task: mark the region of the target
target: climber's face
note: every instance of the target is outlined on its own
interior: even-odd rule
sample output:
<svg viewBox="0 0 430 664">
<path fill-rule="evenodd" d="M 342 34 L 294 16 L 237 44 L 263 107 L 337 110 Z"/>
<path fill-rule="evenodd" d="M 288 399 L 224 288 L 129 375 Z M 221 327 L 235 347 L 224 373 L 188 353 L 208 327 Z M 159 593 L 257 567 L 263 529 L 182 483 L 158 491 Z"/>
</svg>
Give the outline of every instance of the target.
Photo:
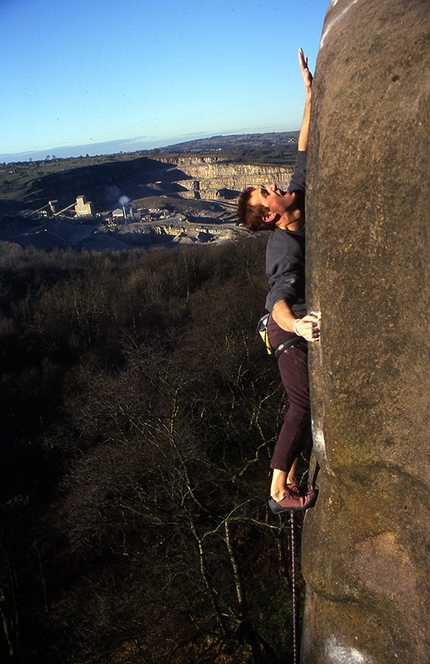
<svg viewBox="0 0 430 664">
<path fill-rule="evenodd" d="M 294 192 L 284 192 L 274 183 L 267 186 L 261 186 L 257 187 L 251 192 L 250 199 L 250 205 L 262 205 L 269 209 L 268 215 L 266 215 L 267 221 L 271 221 L 278 215 L 280 216 L 290 208 L 295 199 L 296 195 Z M 266 221 L 266 217 L 262 220 Z"/>
</svg>

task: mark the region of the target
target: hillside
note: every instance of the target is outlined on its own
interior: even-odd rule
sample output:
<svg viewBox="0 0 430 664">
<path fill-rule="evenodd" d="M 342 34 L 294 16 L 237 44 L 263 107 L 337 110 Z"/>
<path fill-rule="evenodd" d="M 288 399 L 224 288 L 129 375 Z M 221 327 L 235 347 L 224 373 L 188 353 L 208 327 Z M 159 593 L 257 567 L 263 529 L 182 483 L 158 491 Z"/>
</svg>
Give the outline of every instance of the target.
<svg viewBox="0 0 430 664">
<path fill-rule="evenodd" d="M 210 242 L 234 238 L 239 232 L 235 208 L 238 194 L 245 186 L 276 181 L 285 188 L 289 181 L 296 150 L 296 133 L 218 137 L 199 140 L 162 149 L 136 153 L 66 159 L 51 158 L 41 161 L 4 165 L 0 173 L 0 240 L 47 250 L 70 247 L 102 252 L 140 247 L 150 247 L 159 243 Z"/>
<path fill-rule="evenodd" d="M 111 253 L 106 255 L 71 252 L 28 252 L 16 247 L 0 259 L 2 275 L 0 345 L 2 438 L 0 448 L 0 495 L 3 629 L 0 633 L 0 660 L 28 664 L 117 664 L 124 662 L 235 664 L 289 661 L 291 638 L 285 626 L 291 618 L 291 597 L 286 555 L 287 525 L 268 513 L 265 500 L 268 468 L 274 433 L 280 425 L 284 397 L 276 369 L 254 329 L 265 302 L 264 237 L 198 250 Z"/>
<path fill-rule="evenodd" d="M 63 159 L 58 159 L 53 156 L 41 161 L 4 164 L 0 165 L 0 215 L 8 215 L 26 206 L 34 210 L 54 198 L 58 200 L 61 206 L 70 204 L 78 194 L 95 196 L 100 203 L 107 198 L 106 191 L 109 187 L 117 187 L 131 198 L 149 195 L 157 188 L 162 194 L 174 197 L 180 195 L 182 189 L 174 184 L 192 178 L 188 172 L 177 169 L 175 163 L 180 154 L 183 167 L 186 163 L 186 155 L 192 157 L 190 164 L 210 159 L 218 164 L 229 165 L 232 171 L 239 164 L 251 164 L 257 167 L 287 166 L 293 163 L 296 150 L 297 132 L 218 137 L 193 141 L 155 150 L 133 153 Z"/>
<path fill-rule="evenodd" d="M 292 132 L 277 132 L 261 134 L 248 134 L 224 136 L 216 136 L 177 144 L 153 151 L 153 153 L 160 152 L 160 154 L 189 154 L 219 152 L 226 158 L 236 162 L 267 164 L 273 163 L 280 164 L 290 164 L 294 162 L 295 155 L 297 148 L 298 131 Z"/>
</svg>

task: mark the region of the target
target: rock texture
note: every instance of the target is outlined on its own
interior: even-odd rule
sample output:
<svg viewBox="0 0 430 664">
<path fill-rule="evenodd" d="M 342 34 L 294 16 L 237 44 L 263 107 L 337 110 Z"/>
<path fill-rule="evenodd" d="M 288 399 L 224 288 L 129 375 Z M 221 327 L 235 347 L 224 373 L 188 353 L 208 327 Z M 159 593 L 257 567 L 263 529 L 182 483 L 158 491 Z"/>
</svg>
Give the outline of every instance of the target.
<svg viewBox="0 0 430 664">
<path fill-rule="evenodd" d="M 325 21 L 315 75 L 309 156 L 309 186 L 307 203 L 308 251 L 308 303 L 322 314 L 322 344 L 312 347 L 310 360 L 315 454 L 321 467 L 318 476 L 320 494 L 315 508 L 307 513 L 304 524 L 302 560 L 307 592 L 300 664 L 427 664 L 430 660 L 430 550 L 429 365 L 429 146 L 430 49 L 428 0 L 332 0 Z"/>
</svg>

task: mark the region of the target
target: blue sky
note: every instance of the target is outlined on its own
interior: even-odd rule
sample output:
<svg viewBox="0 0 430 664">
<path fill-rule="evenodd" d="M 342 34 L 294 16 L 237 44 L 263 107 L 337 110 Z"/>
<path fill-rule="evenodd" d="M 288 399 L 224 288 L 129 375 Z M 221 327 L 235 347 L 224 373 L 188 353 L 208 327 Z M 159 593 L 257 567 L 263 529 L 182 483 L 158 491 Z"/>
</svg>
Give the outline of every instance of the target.
<svg viewBox="0 0 430 664">
<path fill-rule="evenodd" d="M 0 106 L 0 161 L 24 152 L 26 159 L 44 151 L 52 156 L 73 156 L 81 154 L 74 146 L 84 146 L 89 154 L 150 148 L 212 135 L 296 130 L 300 126 L 304 97 L 296 50 L 301 46 L 309 57 L 310 68 L 314 69 L 324 18 L 330 0 L 216 0 L 127 0 L 104 2 L 100 0 L 0 0 L 0 42 L 2 46 L 2 102 Z M 110 143 L 104 151 L 99 144 Z"/>
</svg>

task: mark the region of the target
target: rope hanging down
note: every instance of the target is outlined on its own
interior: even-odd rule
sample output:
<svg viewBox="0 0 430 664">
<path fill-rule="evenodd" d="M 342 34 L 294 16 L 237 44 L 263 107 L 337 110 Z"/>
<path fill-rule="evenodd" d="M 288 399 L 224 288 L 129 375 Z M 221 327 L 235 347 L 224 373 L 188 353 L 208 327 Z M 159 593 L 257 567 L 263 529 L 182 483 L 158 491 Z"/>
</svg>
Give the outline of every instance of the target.
<svg viewBox="0 0 430 664">
<path fill-rule="evenodd" d="M 291 572 L 292 594 L 292 633 L 293 655 L 293 664 L 297 664 L 298 660 L 297 657 L 298 653 L 297 636 L 297 606 L 296 593 L 295 570 L 295 547 L 294 524 L 294 511 L 290 510 L 290 515 L 291 549 Z"/>
</svg>

